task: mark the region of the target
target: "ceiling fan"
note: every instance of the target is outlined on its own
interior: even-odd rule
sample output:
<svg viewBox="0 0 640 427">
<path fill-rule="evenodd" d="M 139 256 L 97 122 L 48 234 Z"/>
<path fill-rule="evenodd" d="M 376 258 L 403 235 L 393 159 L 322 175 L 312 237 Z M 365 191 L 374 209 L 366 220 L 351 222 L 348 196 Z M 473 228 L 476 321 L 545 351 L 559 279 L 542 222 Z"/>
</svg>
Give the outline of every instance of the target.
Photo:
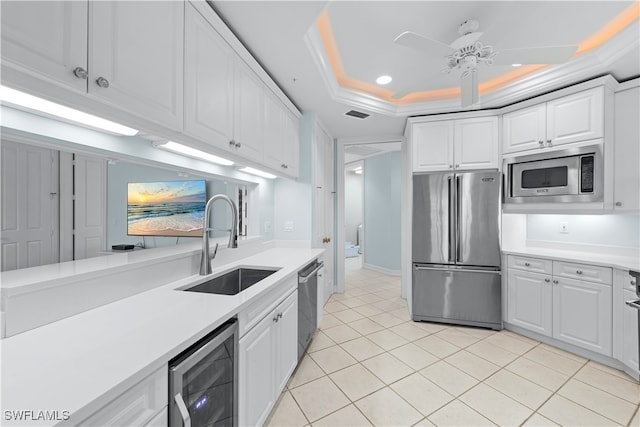
<svg viewBox="0 0 640 427">
<path fill-rule="evenodd" d="M 396 44 L 430 53 L 436 56 L 443 56 L 446 60 L 446 65 L 443 69 L 443 73 L 459 72 L 461 81 L 461 106 L 466 107 L 478 103 L 478 66 L 481 62 L 489 66 L 493 64 L 505 65 L 520 64 L 556 64 L 563 63 L 570 59 L 576 51 L 578 46 L 574 45 L 539 47 L 516 49 L 507 49 L 495 52 L 493 46 L 484 44 L 478 40 L 484 33 L 478 32 L 479 24 L 478 20 L 468 19 L 458 26 L 458 32 L 461 36 L 449 44 L 409 31 L 405 31 L 393 40 Z M 391 98 L 398 99 L 402 98 L 415 90 L 406 90 L 395 93 Z"/>
</svg>

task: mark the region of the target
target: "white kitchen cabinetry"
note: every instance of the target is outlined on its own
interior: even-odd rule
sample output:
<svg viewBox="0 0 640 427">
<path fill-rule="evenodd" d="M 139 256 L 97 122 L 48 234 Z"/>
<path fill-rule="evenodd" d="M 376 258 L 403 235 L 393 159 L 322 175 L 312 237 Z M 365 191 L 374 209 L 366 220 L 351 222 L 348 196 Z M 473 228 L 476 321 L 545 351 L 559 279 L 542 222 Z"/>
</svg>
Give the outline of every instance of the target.
<svg viewBox="0 0 640 427">
<path fill-rule="evenodd" d="M 296 117 L 287 112 L 286 108 L 271 94 L 265 92 L 264 101 L 264 160 L 265 164 L 275 170 L 279 170 L 283 173 L 290 176 L 298 177 L 299 148 L 298 121 Z"/>
<path fill-rule="evenodd" d="M 637 164 L 640 157 L 640 126 L 638 122 L 640 114 L 640 80 L 636 79 L 632 88 L 615 93 L 614 140 L 614 211 L 619 212 L 640 212 L 640 169 Z"/>
<path fill-rule="evenodd" d="M 624 364 L 624 371 L 638 379 L 640 376 L 639 361 L 638 322 L 639 310 L 626 304 L 629 301 L 635 301 L 639 299 L 636 293 L 636 283 L 634 278 L 630 276 L 628 270 L 616 269 L 614 272 L 614 299 L 613 303 L 614 311 L 614 357 L 619 360 Z"/>
<path fill-rule="evenodd" d="M 83 92 L 109 106 L 165 126 L 182 130 L 183 82 L 183 17 L 184 7 L 182 2 L 2 2 L 2 65 L 9 71 L 8 84 L 20 88 L 24 86 L 33 93 L 65 103 L 70 102 L 51 86 L 62 86 Z M 36 83 L 28 78 L 36 77 Z M 26 76 L 20 76 L 22 70 Z"/>
<path fill-rule="evenodd" d="M 236 79 L 234 111 L 234 138 L 232 142 L 239 155 L 248 159 L 259 162 L 263 161 L 264 148 L 263 143 L 264 119 L 263 114 L 265 93 L 261 82 L 251 69 L 239 61 L 236 68 Z"/>
<path fill-rule="evenodd" d="M 504 114 L 503 119 L 503 153 L 512 153 L 531 150 L 545 149 L 554 146 L 596 139 L 604 137 L 604 87 L 596 87 L 541 104 Z"/>
<path fill-rule="evenodd" d="M 612 270 L 608 268 L 510 255 L 508 259 L 508 296 L 507 319 L 508 323 L 608 356 L 612 356 Z"/>
<path fill-rule="evenodd" d="M 297 364 L 297 289 L 269 313 L 239 340 L 239 425 L 246 426 L 263 425 L 281 392 Z"/>
<path fill-rule="evenodd" d="M 413 172 L 482 169 L 493 169 L 499 167 L 499 140 L 498 117 L 483 117 L 477 118 L 433 122 L 413 123 L 411 127 L 411 141 L 413 149 Z"/>
</svg>

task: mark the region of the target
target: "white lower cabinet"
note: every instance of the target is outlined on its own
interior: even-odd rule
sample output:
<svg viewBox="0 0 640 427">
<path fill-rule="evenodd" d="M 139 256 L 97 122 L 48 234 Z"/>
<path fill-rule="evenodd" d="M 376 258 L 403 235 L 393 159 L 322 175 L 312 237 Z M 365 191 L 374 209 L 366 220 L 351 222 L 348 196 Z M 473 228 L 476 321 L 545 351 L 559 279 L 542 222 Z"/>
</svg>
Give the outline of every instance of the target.
<svg viewBox="0 0 640 427">
<path fill-rule="evenodd" d="M 295 290 L 239 340 L 239 426 L 256 426 L 264 424 L 280 393 L 286 384 L 297 364 L 297 290 Z"/>
<path fill-rule="evenodd" d="M 508 293 L 507 322 L 514 325 L 608 356 L 612 356 L 612 346 L 613 328 L 611 269 L 542 259 L 522 257 L 510 255 L 508 263 Z M 568 278 L 572 274 L 577 278 Z"/>
</svg>

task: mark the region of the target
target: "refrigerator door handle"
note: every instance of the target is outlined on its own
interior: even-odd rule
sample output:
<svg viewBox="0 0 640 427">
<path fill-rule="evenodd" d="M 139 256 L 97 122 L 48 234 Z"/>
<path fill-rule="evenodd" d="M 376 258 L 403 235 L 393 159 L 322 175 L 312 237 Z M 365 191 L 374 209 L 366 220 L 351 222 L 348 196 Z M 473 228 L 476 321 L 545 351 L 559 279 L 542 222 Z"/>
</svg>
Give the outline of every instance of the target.
<svg viewBox="0 0 640 427">
<path fill-rule="evenodd" d="M 448 184 L 448 209 L 449 213 L 448 222 L 448 258 L 449 262 L 454 262 L 455 255 L 454 251 L 455 229 L 453 225 L 455 222 L 455 213 L 453 181 L 453 176 L 447 176 Z"/>
<path fill-rule="evenodd" d="M 460 255 L 460 244 L 461 224 L 461 220 L 460 220 L 462 208 L 461 186 L 461 182 L 462 176 L 456 175 L 456 210 L 455 214 L 456 222 L 455 229 L 456 227 L 455 244 L 455 262 L 461 262 Z"/>
</svg>

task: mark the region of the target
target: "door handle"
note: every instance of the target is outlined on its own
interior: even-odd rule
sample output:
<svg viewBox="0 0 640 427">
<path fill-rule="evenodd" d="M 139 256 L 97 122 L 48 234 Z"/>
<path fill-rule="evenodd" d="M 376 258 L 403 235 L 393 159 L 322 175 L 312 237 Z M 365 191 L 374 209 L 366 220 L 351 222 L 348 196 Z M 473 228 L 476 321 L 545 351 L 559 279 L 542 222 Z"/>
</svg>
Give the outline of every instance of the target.
<svg viewBox="0 0 640 427">
<path fill-rule="evenodd" d="M 461 186 L 461 182 L 462 178 L 458 175 L 456 178 L 456 234 L 455 238 L 456 248 L 455 250 L 456 254 L 456 262 L 461 262 L 460 251 L 460 237 L 461 231 L 460 229 L 461 225 L 460 214 L 462 210 L 462 198 L 460 192 Z"/>
<path fill-rule="evenodd" d="M 448 260 L 453 263 L 455 255 L 453 253 L 453 242 L 454 238 L 452 236 L 454 230 L 453 226 L 454 222 L 454 213 L 453 194 L 453 190 L 452 183 L 453 177 L 448 175 L 447 180 L 448 188 L 447 186 L 448 196 L 448 208 L 449 212 L 448 219 L 448 232 L 447 234 L 448 244 L 447 248 L 448 252 Z"/>
<path fill-rule="evenodd" d="M 175 402 L 181 415 L 183 422 L 183 426 L 186 427 L 191 427 L 191 420 L 190 415 L 187 408 L 181 393 L 177 393 L 174 397 Z"/>
<path fill-rule="evenodd" d="M 629 300 L 631 301 L 626 301 L 625 304 L 629 306 L 640 310 L 640 300 Z"/>
</svg>

